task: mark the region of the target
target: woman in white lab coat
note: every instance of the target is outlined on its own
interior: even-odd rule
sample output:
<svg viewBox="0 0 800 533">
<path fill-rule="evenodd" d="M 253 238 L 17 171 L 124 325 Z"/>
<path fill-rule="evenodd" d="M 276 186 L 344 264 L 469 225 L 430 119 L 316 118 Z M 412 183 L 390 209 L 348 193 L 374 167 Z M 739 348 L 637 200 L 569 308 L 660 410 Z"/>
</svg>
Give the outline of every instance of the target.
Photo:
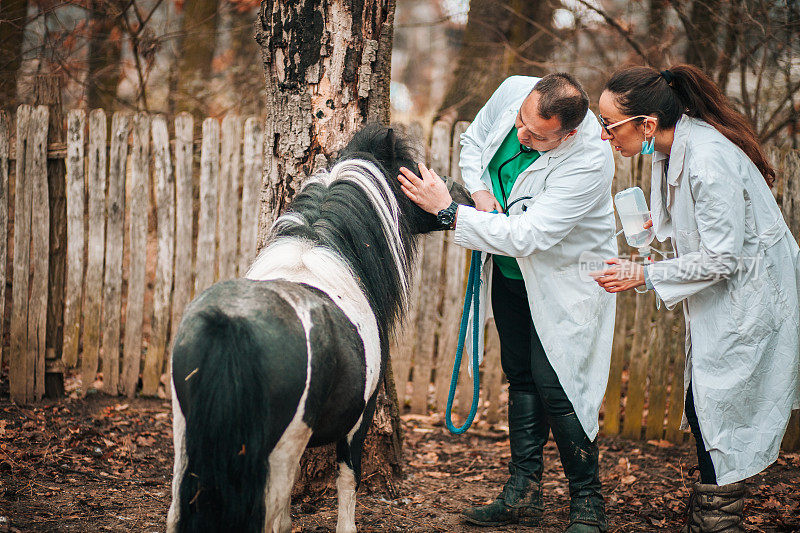
<svg viewBox="0 0 800 533">
<path fill-rule="evenodd" d="M 669 308 L 682 301 L 686 319 L 685 430 L 687 422 L 696 440 L 701 481 L 695 485 L 689 508 L 688 531 L 740 531 L 745 489 L 743 480 L 765 469 L 776 460 L 792 409 L 799 406 L 798 366 L 800 362 L 800 251 L 769 189 L 775 174 L 746 119 L 734 110 L 715 84 L 695 66 L 679 65 L 661 72 L 644 66 L 618 70 L 608 82 L 599 102 L 602 137 L 624 156 L 654 152 L 650 201 L 653 227 L 659 242 L 671 237 L 676 257 L 645 266 L 618 259 L 608 261 L 612 266 L 595 278 L 610 293 L 642 286 L 653 289 Z"/>
</svg>

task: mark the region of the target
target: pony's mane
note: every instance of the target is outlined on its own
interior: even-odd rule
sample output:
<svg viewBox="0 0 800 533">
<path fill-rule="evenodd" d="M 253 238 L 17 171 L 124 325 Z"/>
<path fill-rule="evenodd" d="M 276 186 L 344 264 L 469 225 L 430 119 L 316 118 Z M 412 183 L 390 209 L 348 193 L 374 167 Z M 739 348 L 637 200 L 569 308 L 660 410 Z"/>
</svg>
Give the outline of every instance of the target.
<svg viewBox="0 0 800 533">
<path fill-rule="evenodd" d="M 410 285 L 410 268 L 415 251 L 414 241 L 395 195 L 379 163 L 368 154 L 358 153 L 359 158 L 349 159 L 357 154 L 350 153 L 328 170 L 318 171 L 308 179 L 284 215 L 278 218 L 272 227 L 268 244 L 277 243 L 286 238 L 306 240 L 313 248 L 322 248 L 334 254 L 346 263 L 362 289 L 374 312 L 380 329 L 387 335 L 406 308 Z"/>
</svg>

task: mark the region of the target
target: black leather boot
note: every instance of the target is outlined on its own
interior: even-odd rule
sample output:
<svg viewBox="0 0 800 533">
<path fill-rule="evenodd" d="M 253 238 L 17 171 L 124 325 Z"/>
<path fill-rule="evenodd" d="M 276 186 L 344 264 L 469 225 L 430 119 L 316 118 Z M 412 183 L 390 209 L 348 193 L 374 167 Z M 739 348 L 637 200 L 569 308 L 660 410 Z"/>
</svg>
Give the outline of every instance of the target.
<svg viewBox="0 0 800 533">
<path fill-rule="evenodd" d="M 510 476 L 498 498 L 488 505 L 471 508 L 462 513 L 466 520 L 474 524 L 488 526 L 497 526 L 507 524 L 537 525 L 543 512 L 541 482 L 543 467 L 543 448 L 549 435 L 549 426 L 538 394 L 518 391 L 509 391 L 509 426 L 511 457 L 509 464 Z"/>
<path fill-rule="evenodd" d="M 596 441 L 589 440 L 580 423 L 576 414 L 573 412 L 567 415 L 551 417 L 550 422 L 554 438 L 560 453 L 562 464 L 569 483 L 570 501 L 570 523 L 566 531 L 570 533 L 599 533 L 607 531 L 607 524 L 599 474 L 599 449 Z"/>
</svg>

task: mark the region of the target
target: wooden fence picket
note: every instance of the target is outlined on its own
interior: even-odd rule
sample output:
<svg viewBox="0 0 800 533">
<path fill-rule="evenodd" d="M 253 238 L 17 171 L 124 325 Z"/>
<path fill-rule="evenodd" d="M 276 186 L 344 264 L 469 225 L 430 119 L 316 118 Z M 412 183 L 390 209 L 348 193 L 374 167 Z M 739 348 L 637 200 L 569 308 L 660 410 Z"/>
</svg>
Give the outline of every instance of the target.
<svg viewBox="0 0 800 533">
<path fill-rule="evenodd" d="M 8 246 L 8 233 L 9 203 L 10 199 L 9 188 L 9 130 L 10 126 L 8 116 L 4 111 L 0 110 L 0 367 L 2 363 L 6 352 L 3 345 L 5 308 L 5 293 L 7 276 L 6 269 Z"/>
<path fill-rule="evenodd" d="M 188 113 L 182 112 L 175 118 L 175 248 L 174 271 L 174 290 L 172 304 L 171 333 L 170 338 L 174 339 L 185 307 L 191 299 L 193 283 L 192 272 L 193 196 L 192 171 L 193 163 L 193 130 L 194 124 L 192 116 Z"/>
<path fill-rule="evenodd" d="M 639 440 L 641 438 L 648 376 L 654 325 L 653 321 L 656 311 L 654 295 L 649 293 L 644 295 L 635 295 L 635 307 L 633 325 L 633 332 L 628 371 L 628 379 L 625 408 L 625 414 L 621 433 L 623 437 Z M 650 182 L 649 159 L 646 166 L 644 158 L 639 156 L 632 160 L 631 168 L 634 173 L 633 184 L 639 186 L 644 190 L 645 199 L 649 197 Z M 627 246 L 619 253 L 628 253 L 631 249 Z"/>
<path fill-rule="evenodd" d="M 66 183 L 67 205 L 67 280 L 65 289 L 64 328 L 62 359 L 67 368 L 76 367 L 78 360 L 81 326 L 84 276 L 85 230 L 84 222 L 85 194 L 84 145 L 85 137 L 86 113 L 82 110 L 73 110 L 68 113 L 67 128 Z"/>
<path fill-rule="evenodd" d="M 142 329 L 144 314 L 145 285 L 147 250 L 147 227 L 150 204 L 150 116 L 145 113 L 139 113 L 134 117 L 132 141 L 129 210 L 129 273 L 127 297 L 122 375 L 120 382 L 120 392 L 129 397 L 134 397 L 139 377 L 142 352 Z"/>
<path fill-rule="evenodd" d="M 672 334 L 671 351 L 673 358 L 671 373 L 671 388 L 668 401 L 667 423 L 665 430 L 665 439 L 671 442 L 679 443 L 684 441 L 684 433 L 680 428 L 684 407 L 684 379 L 685 357 L 685 341 L 684 318 L 682 310 L 676 310 L 676 322 L 673 326 Z"/>
<path fill-rule="evenodd" d="M 399 405 L 401 409 L 405 406 L 408 398 L 409 379 L 417 335 L 417 319 L 419 312 L 420 274 L 422 249 L 419 245 L 415 262 L 410 270 L 412 277 L 407 311 L 403 321 L 396 329 L 396 336 L 391 348 L 391 361 L 393 373 L 395 379 Z M 408 128 L 409 139 L 423 139 L 422 126 L 418 123 L 412 123 Z M 424 148 L 420 143 L 416 148 L 418 152 L 424 153 Z"/>
<path fill-rule="evenodd" d="M 606 435 L 617 435 L 620 431 L 620 419 L 622 392 L 622 378 L 623 370 L 628 358 L 630 341 L 631 325 L 633 318 L 635 295 L 626 292 L 617 294 L 616 301 L 615 325 L 609 376 L 603 407 L 603 417 L 602 432 Z M 631 175 L 631 159 L 622 157 L 615 154 L 616 171 L 612 191 L 614 193 L 632 186 L 633 182 Z M 618 251 L 622 252 L 626 246 L 624 236 L 620 235 L 617 240 Z"/>
<path fill-rule="evenodd" d="M 428 408 L 428 396 L 432 372 L 436 362 L 436 339 L 440 324 L 439 306 L 441 293 L 440 288 L 442 261 L 445 241 L 443 232 L 433 232 L 422 237 L 421 256 L 420 287 L 418 307 L 416 348 L 414 352 L 413 392 L 410 405 L 412 413 L 427 414 Z M 450 144 L 449 125 L 440 121 L 433 125 L 429 167 L 440 175 L 446 174 L 449 166 L 449 152 Z"/>
<path fill-rule="evenodd" d="M 131 125 L 129 116 L 116 111 L 112 118 L 111 144 L 109 162 L 108 189 L 106 204 L 107 221 L 106 244 L 103 290 L 103 331 L 102 342 L 103 364 L 103 388 L 106 393 L 116 395 L 119 387 L 121 308 L 122 274 L 126 180 L 128 149 L 128 138 L 130 134 Z"/>
<path fill-rule="evenodd" d="M 11 346 L 9 383 L 11 399 L 23 403 L 43 396 L 44 390 L 45 341 L 49 247 L 49 202 L 47 184 L 46 159 L 48 122 L 49 112 L 46 106 L 33 107 L 22 104 L 17 110 L 17 139 L 15 201 L 14 217 L 15 221 L 11 322 L 10 326 Z"/>
<path fill-rule="evenodd" d="M 30 131 L 26 156 L 25 172 L 29 175 L 28 183 L 31 188 L 31 276 L 28 311 L 28 343 L 29 371 L 33 368 L 33 392 L 28 396 L 37 399 L 43 398 L 45 389 L 46 327 L 48 299 L 49 263 L 49 242 L 50 234 L 49 219 L 50 207 L 47 176 L 47 146 L 49 110 L 48 106 L 36 106 L 31 114 Z"/>
<path fill-rule="evenodd" d="M 168 132 L 165 118 L 159 115 L 152 119 L 151 130 L 156 198 L 158 247 L 150 341 L 147 349 L 142 377 L 142 394 L 149 396 L 156 395 L 167 353 L 167 344 L 169 329 L 171 296 L 173 283 L 174 261 L 175 209 L 175 180 L 170 156 Z"/>
<path fill-rule="evenodd" d="M 244 129 L 243 158 L 241 216 L 238 273 L 243 278 L 256 256 L 259 216 L 258 212 L 260 183 L 263 163 L 262 150 L 263 139 L 261 126 L 259 120 L 254 117 L 249 117 L 245 122 Z"/>
<path fill-rule="evenodd" d="M 437 354 L 435 394 L 435 409 L 442 412 L 445 408 L 451 380 L 460 324 L 465 286 L 468 252 L 453 242 L 453 232 L 445 232 L 445 253 L 443 266 L 442 301 L 441 305 L 442 313 Z M 447 162 L 449 170 L 443 171 L 455 181 L 463 184 L 458 165 L 460 150 L 459 138 L 466 126 L 466 122 L 459 122 L 454 126 L 450 151 L 450 156 Z M 440 156 L 444 159 L 444 153 Z"/>
<path fill-rule="evenodd" d="M 238 204 L 237 193 L 238 189 L 241 163 L 242 124 L 240 116 L 229 114 L 222 121 L 222 139 L 221 160 L 219 176 L 219 208 L 218 212 L 219 222 L 218 246 L 219 252 L 219 279 L 223 280 L 236 277 L 238 262 L 236 258 L 238 239 Z"/>
<path fill-rule="evenodd" d="M 88 178 L 87 182 L 88 198 L 88 219 L 87 264 L 84 309 L 83 347 L 81 361 L 82 389 L 84 393 L 92 386 L 96 378 L 101 338 L 100 330 L 105 239 L 105 196 L 107 176 L 107 154 L 106 150 L 107 128 L 107 120 L 105 112 L 101 109 L 91 110 L 89 117 Z"/>
<path fill-rule="evenodd" d="M 482 366 L 482 383 L 485 384 L 482 388 L 481 405 L 489 404 L 487 409 L 486 422 L 490 424 L 497 424 L 502 421 L 500 419 L 501 408 L 500 399 L 504 377 L 501 369 L 499 336 L 493 318 L 487 324 L 485 335 L 485 360 Z"/>
<path fill-rule="evenodd" d="M 414 273 L 409 299 L 409 307 L 402 323 L 396 329 L 396 337 L 391 348 L 391 362 L 399 404 L 402 409 L 406 403 L 408 396 L 409 375 L 411 370 L 412 357 L 415 345 L 420 284 L 419 277 L 419 269 L 420 261 L 418 257 L 410 271 Z"/>
<path fill-rule="evenodd" d="M 199 212 L 196 263 L 195 294 L 199 294 L 214 282 L 217 255 L 216 250 L 217 217 L 218 201 L 218 181 L 220 157 L 220 124 L 215 118 L 206 118 L 202 125 L 202 138 L 199 189 Z"/>
<path fill-rule="evenodd" d="M 646 440 L 659 439 L 663 438 L 667 401 L 667 389 L 666 385 L 671 371 L 673 358 L 670 352 L 672 347 L 671 325 L 674 320 L 674 312 L 666 309 L 662 304 L 661 309 L 656 312 L 655 325 L 653 329 L 649 350 L 650 385 L 648 397 L 648 410 L 645 435 Z"/>
<path fill-rule="evenodd" d="M 14 204 L 14 226 L 12 302 L 9 334 L 10 336 L 9 379 L 10 395 L 13 400 L 23 403 L 29 401 L 29 388 L 32 389 L 32 382 L 29 378 L 27 350 L 27 327 L 30 256 L 31 202 L 31 188 L 28 184 L 29 176 L 25 169 L 26 158 L 25 153 L 29 137 L 29 124 L 31 120 L 32 108 L 27 105 L 22 105 L 17 109 L 16 136 L 17 147 Z"/>
</svg>

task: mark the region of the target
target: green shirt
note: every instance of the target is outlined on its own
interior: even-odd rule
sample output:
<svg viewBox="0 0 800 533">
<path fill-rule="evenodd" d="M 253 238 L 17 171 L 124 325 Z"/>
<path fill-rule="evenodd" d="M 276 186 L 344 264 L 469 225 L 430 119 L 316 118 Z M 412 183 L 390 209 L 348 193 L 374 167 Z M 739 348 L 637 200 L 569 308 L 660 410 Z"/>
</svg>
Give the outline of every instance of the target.
<svg viewBox="0 0 800 533">
<path fill-rule="evenodd" d="M 511 190 L 519 174 L 528 168 L 540 155 L 539 151 L 523 152 L 506 164 L 503 164 L 520 152 L 520 143 L 517 136 L 516 128 L 512 127 L 490 162 L 488 168 L 494 195 L 505 212 L 506 208 L 499 184 L 501 179 L 506 197 L 510 195 Z M 522 280 L 523 278 L 516 258 L 494 254 L 493 258 L 501 272 L 506 278 Z M 498 177 L 498 171 L 502 165 L 502 175 Z"/>
</svg>

